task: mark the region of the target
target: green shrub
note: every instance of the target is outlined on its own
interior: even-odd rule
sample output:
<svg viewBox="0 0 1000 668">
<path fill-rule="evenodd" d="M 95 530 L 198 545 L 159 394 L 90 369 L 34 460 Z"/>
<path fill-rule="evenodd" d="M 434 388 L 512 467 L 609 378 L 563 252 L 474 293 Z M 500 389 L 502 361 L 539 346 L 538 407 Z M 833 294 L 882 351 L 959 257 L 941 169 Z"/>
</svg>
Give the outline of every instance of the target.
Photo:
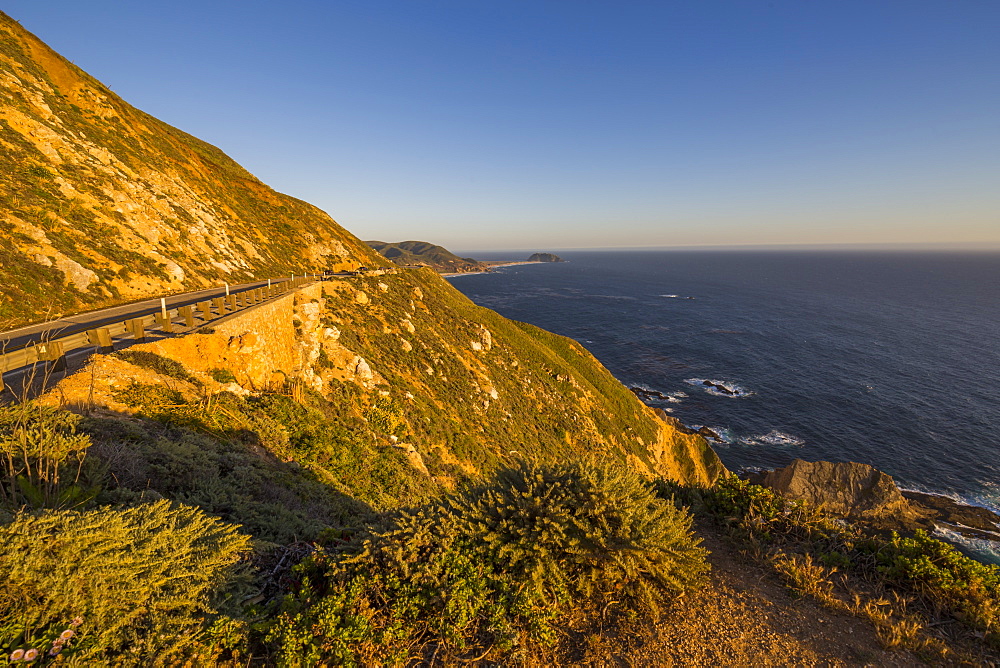
<svg viewBox="0 0 1000 668">
<path fill-rule="evenodd" d="M 188 372 L 183 365 L 176 361 L 147 351 L 129 350 L 122 350 L 111 354 L 113 356 L 136 366 L 151 370 L 157 373 L 199 386 L 203 383 Z"/>
<path fill-rule="evenodd" d="M 277 543 L 290 543 L 300 540 L 314 540 L 325 528 L 370 520 L 373 514 L 366 505 L 342 493 L 333 486 L 319 480 L 308 469 L 288 465 L 261 452 L 261 447 L 236 440 L 223 440 L 208 434 L 171 426 L 165 430 L 161 424 L 149 421 L 125 423 L 119 420 L 89 419 L 85 426 L 94 438 L 93 453 L 111 475 L 98 501 L 112 503 L 133 502 L 154 495 L 196 506 L 208 513 L 241 525 L 256 538 Z"/>
<path fill-rule="evenodd" d="M 25 504 L 35 507 L 52 507 L 72 505 L 86 500 L 87 492 L 79 484 L 87 449 L 91 444 L 89 437 L 76 432 L 80 417 L 71 413 L 26 402 L 18 405 L 0 407 L 0 469 L 4 473 L 0 483 L 0 501 L 9 508 L 18 508 Z"/>
<path fill-rule="evenodd" d="M 116 665 L 146 665 L 166 663 L 200 647 L 199 636 L 218 614 L 219 607 L 238 579 L 240 559 L 249 550 L 249 537 L 192 507 L 178 506 L 162 501 L 126 509 L 100 509 L 87 512 L 61 511 L 17 515 L 12 523 L 0 528 L 0 644 L 8 656 L 13 649 L 48 648 L 67 627 L 76 628 L 64 653 L 81 663 L 90 665 L 114 657 Z"/>
<path fill-rule="evenodd" d="M 558 626 L 571 613 L 613 603 L 641 614 L 655 615 L 664 596 L 697 586 L 706 572 L 705 553 L 691 533 L 691 515 L 656 497 L 640 477 L 621 468 L 585 462 L 544 467 L 524 465 L 497 473 L 488 483 L 468 488 L 437 503 L 399 514 L 391 527 L 340 550 L 320 550 L 298 567 L 300 579 L 269 630 L 268 640 L 275 645 L 281 665 L 311 665 L 319 662 L 372 665 L 404 663 L 433 647 L 443 662 L 458 660 L 492 645 L 500 655 L 522 654 L 535 643 L 554 643 Z"/>
<path fill-rule="evenodd" d="M 994 642 L 1000 641 L 1000 567 L 981 563 L 964 555 L 953 547 L 918 530 L 913 537 L 904 537 L 894 532 L 889 543 L 878 552 L 879 570 L 889 580 L 901 584 L 950 611 L 971 625 L 986 632 Z"/>
<path fill-rule="evenodd" d="M 653 607 L 660 591 L 680 592 L 698 584 L 706 569 L 705 552 L 691 534 L 692 516 L 658 497 L 641 477 L 622 466 L 580 462 L 539 468 L 527 464 L 499 471 L 489 484 L 473 487 L 453 499 L 454 512 L 465 521 L 465 531 L 480 538 L 495 560 L 505 564 L 505 569 L 535 588 L 540 595 L 549 590 L 574 595 L 627 595 Z"/>
<path fill-rule="evenodd" d="M 917 609 L 931 617 L 948 612 L 977 631 L 991 643 L 1000 645 L 1000 567 L 981 563 L 921 530 L 908 538 L 893 532 L 890 537 L 854 524 L 839 522 L 799 501 L 787 500 L 769 489 L 730 476 L 719 480 L 712 489 L 678 488 L 667 483 L 660 484 L 661 493 L 675 490 L 701 507 L 729 529 L 730 534 L 794 582 L 797 589 L 817 595 L 802 583 L 819 581 L 814 575 L 824 565 L 885 588 L 902 592 L 915 600 Z M 906 604 L 899 604 L 893 614 L 908 620 L 911 612 Z M 818 597 L 830 598 L 828 592 Z M 800 553 L 788 555 L 785 550 Z"/>
<path fill-rule="evenodd" d="M 112 395 L 115 400 L 127 405 L 138 409 L 142 413 L 152 417 L 168 414 L 169 408 L 186 404 L 182 393 L 162 385 L 140 383 L 133 381 L 126 388 L 112 390 Z"/>
<path fill-rule="evenodd" d="M 230 370 L 222 368 L 213 368 L 208 371 L 209 375 L 217 382 L 221 384 L 236 383 L 237 379 Z"/>
</svg>

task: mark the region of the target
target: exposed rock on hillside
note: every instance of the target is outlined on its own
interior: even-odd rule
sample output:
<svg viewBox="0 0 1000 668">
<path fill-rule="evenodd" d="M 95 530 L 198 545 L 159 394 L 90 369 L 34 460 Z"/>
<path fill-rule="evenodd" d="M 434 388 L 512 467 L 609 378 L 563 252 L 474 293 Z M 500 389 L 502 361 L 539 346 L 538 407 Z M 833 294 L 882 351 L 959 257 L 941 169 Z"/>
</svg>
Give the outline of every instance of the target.
<svg viewBox="0 0 1000 668">
<path fill-rule="evenodd" d="M 130 106 L 107 88 L 56 53 L 0 11 L 0 159 L 6 167 L 0 174 L 0 283 L 0 329 L 60 314 L 128 301 L 145 296 L 325 269 L 353 269 L 360 265 L 383 266 L 387 263 L 316 207 L 273 191 L 219 150 Z"/>
<path fill-rule="evenodd" d="M 406 266 L 426 266 L 442 273 L 463 273 L 484 271 L 488 270 L 489 265 L 470 258 L 460 257 L 440 246 L 420 241 L 406 241 L 395 243 L 390 243 L 379 241 L 365 241 L 366 244 L 397 265 Z"/>
<path fill-rule="evenodd" d="M 554 254 L 550 253 L 533 253 L 528 259 L 528 261 L 533 262 L 563 262 L 564 260 L 558 256 Z"/>
</svg>

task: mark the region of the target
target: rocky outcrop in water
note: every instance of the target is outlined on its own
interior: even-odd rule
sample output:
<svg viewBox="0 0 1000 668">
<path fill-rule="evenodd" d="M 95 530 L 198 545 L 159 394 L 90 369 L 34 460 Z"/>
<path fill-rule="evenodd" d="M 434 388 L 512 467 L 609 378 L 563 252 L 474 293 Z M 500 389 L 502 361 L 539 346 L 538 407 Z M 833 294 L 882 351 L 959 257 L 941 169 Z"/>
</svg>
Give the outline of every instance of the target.
<svg viewBox="0 0 1000 668">
<path fill-rule="evenodd" d="M 656 390 L 652 390 L 636 386 L 630 386 L 629 390 L 635 394 L 640 400 L 647 401 L 653 400 L 666 401 L 670 400 L 670 396 Z"/>
<path fill-rule="evenodd" d="M 891 476 L 868 465 L 854 462 L 810 462 L 797 459 L 783 469 L 747 475 L 751 482 L 771 488 L 786 498 L 804 500 L 833 514 L 857 520 L 885 529 L 892 529 L 908 532 L 918 528 L 931 531 L 937 526 L 944 526 L 964 536 L 996 541 L 1000 540 L 1000 515 L 988 509 L 962 504 L 944 496 L 899 490 Z"/>
<path fill-rule="evenodd" d="M 965 536 L 996 541 L 1000 540 L 1000 515 L 985 508 L 962 504 L 947 497 L 906 490 L 901 493 L 915 507 L 924 513 L 929 521 L 945 524 L 950 528 Z"/>
<path fill-rule="evenodd" d="M 803 500 L 834 514 L 849 517 L 879 520 L 887 518 L 902 519 L 907 518 L 916 519 L 917 514 L 900 492 L 891 476 L 866 464 L 854 462 L 812 462 L 796 459 L 786 467 L 750 476 L 752 482 L 771 488 L 787 498 Z"/>
<path fill-rule="evenodd" d="M 564 260 L 555 254 L 549 253 L 533 253 L 528 259 L 529 262 L 564 262 Z"/>
</svg>

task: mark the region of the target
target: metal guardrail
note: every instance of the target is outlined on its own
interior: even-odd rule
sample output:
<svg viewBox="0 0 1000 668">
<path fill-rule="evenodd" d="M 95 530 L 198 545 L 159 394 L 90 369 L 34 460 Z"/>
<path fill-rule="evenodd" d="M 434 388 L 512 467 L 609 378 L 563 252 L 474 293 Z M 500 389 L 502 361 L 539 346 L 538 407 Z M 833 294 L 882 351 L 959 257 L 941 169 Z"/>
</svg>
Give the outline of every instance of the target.
<svg viewBox="0 0 1000 668">
<path fill-rule="evenodd" d="M 0 340 L 0 393 L 7 385 L 7 377 L 27 374 L 43 363 L 46 375 L 67 370 L 67 356 L 97 352 L 106 353 L 114 351 L 116 343 L 129 345 L 150 339 L 147 330 L 155 330 L 162 336 L 173 334 L 176 329 L 188 331 L 211 323 L 289 292 L 318 278 L 303 277 L 285 279 L 267 286 L 234 291 L 227 295 L 204 300 L 193 299 L 189 302 L 175 305 L 168 309 L 146 307 L 136 312 L 133 317 L 60 328 L 57 335 L 47 340 L 44 332 L 36 339 L 12 346 Z"/>
</svg>

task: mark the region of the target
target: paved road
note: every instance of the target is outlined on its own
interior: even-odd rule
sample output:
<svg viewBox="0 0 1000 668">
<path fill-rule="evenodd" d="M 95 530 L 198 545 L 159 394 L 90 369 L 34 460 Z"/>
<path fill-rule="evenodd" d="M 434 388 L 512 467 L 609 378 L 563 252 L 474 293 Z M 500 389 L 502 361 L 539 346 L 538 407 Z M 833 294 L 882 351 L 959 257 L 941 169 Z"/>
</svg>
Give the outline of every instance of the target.
<svg viewBox="0 0 1000 668">
<path fill-rule="evenodd" d="M 43 341 L 47 341 L 134 318 L 138 318 L 160 312 L 160 297 L 149 300 L 83 313 L 0 333 L 0 350 L 16 350 Z M 168 310 L 174 308 L 226 295 L 225 287 L 220 287 L 173 295 L 165 298 Z M 234 294 L 268 285 L 268 280 L 229 287 L 230 293 Z M 290 279 L 272 279 L 273 285 Z"/>
</svg>

